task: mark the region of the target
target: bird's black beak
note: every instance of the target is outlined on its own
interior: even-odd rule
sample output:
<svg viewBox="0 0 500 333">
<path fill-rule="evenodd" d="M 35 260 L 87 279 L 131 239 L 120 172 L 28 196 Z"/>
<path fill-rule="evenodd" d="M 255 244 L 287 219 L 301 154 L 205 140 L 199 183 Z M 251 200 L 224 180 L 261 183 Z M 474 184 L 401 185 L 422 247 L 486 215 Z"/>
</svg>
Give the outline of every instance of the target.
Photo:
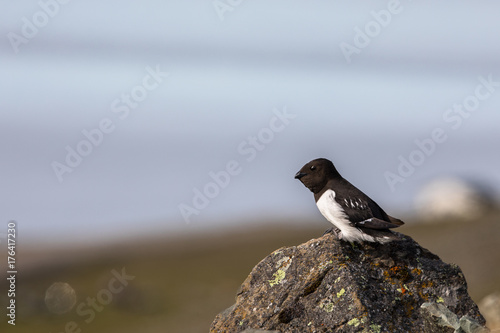
<svg viewBox="0 0 500 333">
<path fill-rule="evenodd" d="M 299 180 L 303 177 L 307 175 L 306 173 L 303 173 L 299 171 L 299 172 L 296 173 L 294 178 L 296 179 L 300 179 Z"/>
</svg>

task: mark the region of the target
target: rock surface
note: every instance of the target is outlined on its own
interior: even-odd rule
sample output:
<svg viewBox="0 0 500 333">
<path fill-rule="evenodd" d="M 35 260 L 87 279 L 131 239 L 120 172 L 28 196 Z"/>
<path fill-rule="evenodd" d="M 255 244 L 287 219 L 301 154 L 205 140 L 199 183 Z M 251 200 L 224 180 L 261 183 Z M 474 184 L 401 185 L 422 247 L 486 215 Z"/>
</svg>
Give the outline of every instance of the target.
<svg viewBox="0 0 500 333">
<path fill-rule="evenodd" d="M 279 249 L 262 260 L 252 271 L 238 291 L 235 304 L 218 315 L 212 324 L 210 332 L 241 332 L 261 329 L 282 332 L 375 332 L 480 332 L 485 322 L 476 305 L 468 295 L 466 281 L 459 267 L 442 262 L 438 257 L 420 246 L 409 237 L 398 234 L 401 240 L 384 245 L 370 243 L 352 244 L 338 240 L 330 233 L 318 239 L 314 239 L 298 246 Z"/>
</svg>

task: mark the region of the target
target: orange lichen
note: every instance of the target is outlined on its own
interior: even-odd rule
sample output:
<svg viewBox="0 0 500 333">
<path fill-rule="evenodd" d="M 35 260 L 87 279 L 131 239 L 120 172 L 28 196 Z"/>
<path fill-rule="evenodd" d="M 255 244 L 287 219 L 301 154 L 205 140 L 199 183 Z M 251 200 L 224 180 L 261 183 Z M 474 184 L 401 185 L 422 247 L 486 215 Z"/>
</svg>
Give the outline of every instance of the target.
<svg viewBox="0 0 500 333">
<path fill-rule="evenodd" d="M 414 306 L 413 306 L 409 304 L 405 306 L 406 313 L 407 317 L 411 317 L 412 314 L 414 310 Z"/>
<path fill-rule="evenodd" d="M 420 288 L 428 288 L 433 286 L 435 284 L 431 281 L 423 281 L 421 285 L 420 284 Z"/>
<path fill-rule="evenodd" d="M 411 279 L 411 277 L 410 273 L 406 267 L 396 266 L 394 266 L 389 269 L 384 271 L 383 273 L 384 277 L 388 280 L 393 284 L 400 283 L 404 283 Z"/>
</svg>

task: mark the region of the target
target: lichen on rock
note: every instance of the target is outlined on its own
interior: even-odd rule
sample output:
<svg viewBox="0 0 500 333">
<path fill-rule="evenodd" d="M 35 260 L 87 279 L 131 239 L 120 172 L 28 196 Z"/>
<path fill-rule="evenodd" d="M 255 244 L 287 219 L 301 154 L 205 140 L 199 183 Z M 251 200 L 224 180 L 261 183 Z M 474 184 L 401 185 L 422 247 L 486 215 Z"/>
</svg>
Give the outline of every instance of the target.
<svg viewBox="0 0 500 333">
<path fill-rule="evenodd" d="M 408 236 L 399 235 L 401 240 L 384 245 L 375 243 L 364 243 L 353 246 L 349 243 L 337 240 L 333 235 L 328 234 L 318 239 L 314 239 L 298 246 L 279 249 L 256 265 L 237 293 L 236 303 L 230 308 L 217 316 L 212 325 L 210 332 L 242 332 L 248 329 L 276 330 L 283 333 L 288 332 L 424 332 L 454 332 L 461 324 L 476 328 L 484 326 L 484 319 L 469 296 L 465 279 L 458 266 L 444 263 L 435 255 L 420 246 Z M 432 308 L 446 313 L 451 325 L 446 327 L 429 312 L 431 306 L 423 304 L 432 304 Z"/>
</svg>

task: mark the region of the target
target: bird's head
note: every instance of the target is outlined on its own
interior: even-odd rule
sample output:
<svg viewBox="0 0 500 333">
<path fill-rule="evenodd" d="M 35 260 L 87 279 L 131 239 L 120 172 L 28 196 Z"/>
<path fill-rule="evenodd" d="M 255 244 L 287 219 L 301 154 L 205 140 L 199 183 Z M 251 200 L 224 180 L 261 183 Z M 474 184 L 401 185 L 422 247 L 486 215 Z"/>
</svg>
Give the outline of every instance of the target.
<svg viewBox="0 0 500 333">
<path fill-rule="evenodd" d="M 299 180 L 309 189 L 314 193 L 318 193 L 322 190 L 329 180 L 339 177 L 341 177 L 333 164 L 330 160 L 323 158 L 319 158 L 309 162 L 302 167 L 299 172 L 296 173 L 294 178 Z"/>
</svg>

